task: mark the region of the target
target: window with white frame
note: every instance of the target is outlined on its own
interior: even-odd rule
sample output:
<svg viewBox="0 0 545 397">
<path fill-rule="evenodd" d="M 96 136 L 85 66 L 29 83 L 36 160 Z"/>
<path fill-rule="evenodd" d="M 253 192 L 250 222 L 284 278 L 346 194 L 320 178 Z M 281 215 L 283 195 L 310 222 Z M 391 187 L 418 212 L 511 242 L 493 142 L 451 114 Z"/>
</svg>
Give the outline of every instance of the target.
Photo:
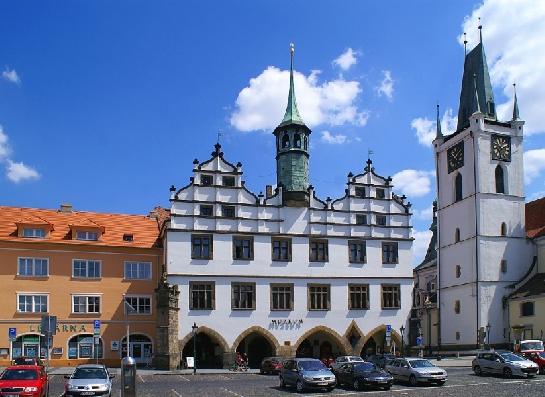
<svg viewBox="0 0 545 397">
<path fill-rule="evenodd" d="M 23 228 L 23 237 L 28 238 L 45 238 L 45 229 L 41 228 Z"/>
<path fill-rule="evenodd" d="M 73 267 L 72 276 L 75 278 L 101 278 L 101 262 L 96 260 L 78 260 L 73 260 Z"/>
<path fill-rule="evenodd" d="M 48 275 L 49 259 L 45 258 L 20 257 L 22 258 L 18 258 L 18 276 L 35 277 L 47 277 Z"/>
<path fill-rule="evenodd" d="M 72 295 L 72 313 L 78 313 L 82 314 L 91 313 L 100 313 L 100 296 L 94 295 Z"/>
<path fill-rule="evenodd" d="M 145 279 L 151 279 L 151 262 L 125 262 L 125 266 L 124 277 L 126 279 L 136 279 L 140 280 Z"/>
<path fill-rule="evenodd" d="M 48 295 L 44 294 L 18 294 L 17 298 L 18 302 L 18 306 L 17 311 L 21 313 L 48 313 Z"/>
<path fill-rule="evenodd" d="M 128 304 L 124 306 L 128 314 L 140 315 L 143 314 L 151 314 L 151 297 L 147 296 L 126 296 L 124 301 Z"/>
<path fill-rule="evenodd" d="M 89 231 L 80 230 L 76 231 L 76 238 L 77 240 L 90 241 L 97 241 L 99 236 L 98 232 L 94 231 Z"/>
</svg>

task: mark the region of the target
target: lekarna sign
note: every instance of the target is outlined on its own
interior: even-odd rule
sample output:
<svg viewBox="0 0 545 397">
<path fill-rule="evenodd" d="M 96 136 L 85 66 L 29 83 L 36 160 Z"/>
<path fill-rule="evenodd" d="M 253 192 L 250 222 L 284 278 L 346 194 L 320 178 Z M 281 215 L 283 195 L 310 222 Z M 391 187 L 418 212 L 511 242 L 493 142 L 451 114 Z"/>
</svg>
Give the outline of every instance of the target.
<svg viewBox="0 0 545 397">
<path fill-rule="evenodd" d="M 15 341 L 16 339 L 16 328 L 9 328 L 8 333 L 8 337 L 10 341 Z"/>
</svg>

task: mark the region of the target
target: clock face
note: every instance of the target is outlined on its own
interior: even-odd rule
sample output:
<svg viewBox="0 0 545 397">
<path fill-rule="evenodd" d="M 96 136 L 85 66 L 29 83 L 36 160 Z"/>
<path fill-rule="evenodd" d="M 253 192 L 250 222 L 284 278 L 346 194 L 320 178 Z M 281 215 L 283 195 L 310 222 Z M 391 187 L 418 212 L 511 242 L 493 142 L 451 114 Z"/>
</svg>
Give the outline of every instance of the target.
<svg viewBox="0 0 545 397">
<path fill-rule="evenodd" d="M 510 161 L 511 151 L 511 142 L 509 136 L 497 135 L 493 135 L 491 141 L 491 154 L 493 160 L 506 161 Z"/>
<path fill-rule="evenodd" d="M 449 149 L 448 149 L 447 153 L 448 169 L 448 174 L 455 170 L 463 166 L 464 164 L 464 146 L 463 141 L 457 144 Z"/>
</svg>

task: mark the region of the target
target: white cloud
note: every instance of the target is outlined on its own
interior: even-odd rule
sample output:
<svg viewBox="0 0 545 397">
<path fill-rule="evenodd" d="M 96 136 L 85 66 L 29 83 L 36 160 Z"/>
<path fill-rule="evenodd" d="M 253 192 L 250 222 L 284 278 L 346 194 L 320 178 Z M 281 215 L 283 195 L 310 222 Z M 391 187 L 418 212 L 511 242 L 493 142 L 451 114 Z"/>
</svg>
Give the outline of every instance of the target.
<svg viewBox="0 0 545 397">
<path fill-rule="evenodd" d="M 298 72 L 294 72 L 295 87 L 298 109 L 302 118 L 311 127 L 323 124 L 333 125 L 352 124 L 362 126 L 367 122 L 368 112 L 358 109 L 356 102 L 361 92 L 360 83 L 356 81 L 348 81 L 341 78 L 329 81 L 319 82 L 318 78 L 320 71 L 314 70 L 307 76 Z M 236 108 L 230 118 L 230 124 L 240 131 L 252 131 L 259 130 L 272 131 L 281 121 L 286 108 L 289 86 L 289 71 L 270 66 L 258 76 L 251 79 L 249 85 L 240 91 L 236 100 Z"/>
<path fill-rule="evenodd" d="M 420 210 L 416 209 L 413 212 L 415 218 L 421 220 L 432 221 L 433 217 L 433 204 L 428 207 L 424 209 Z"/>
<path fill-rule="evenodd" d="M 341 144 L 348 143 L 349 141 L 346 135 L 338 134 L 333 134 L 326 130 L 327 131 L 322 131 L 321 136 L 321 141 L 325 143 L 332 144 Z"/>
<path fill-rule="evenodd" d="M 11 152 L 8 143 L 8 137 L 4 132 L 2 127 L 0 124 L 0 162 L 7 158 Z"/>
<path fill-rule="evenodd" d="M 333 65 L 334 64 L 340 67 L 343 71 L 347 71 L 349 68 L 357 63 L 357 59 L 356 57 L 357 53 L 351 48 L 348 48 L 346 51 L 333 61 Z"/>
<path fill-rule="evenodd" d="M 40 178 L 40 174 L 33 168 L 24 164 L 23 162 L 14 162 L 8 159 L 6 170 L 6 175 L 8 179 L 16 183 L 18 183 L 27 180 L 35 180 Z"/>
<path fill-rule="evenodd" d="M 413 265 L 417 265 L 421 263 L 424 258 L 432 236 L 432 232 L 428 230 L 424 231 L 420 231 L 414 230 L 413 233 L 414 240 L 413 245 Z"/>
<path fill-rule="evenodd" d="M 411 121 L 411 128 L 413 128 L 420 144 L 431 147 L 432 142 L 436 136 L 436 128 L 437 124 L 435 120 L 431 120 L 427 118 L 423 118 L 416 118 Z M 455 131 L 457 123 L 457 116 L 453 116 L 453 110 L 449 107 L 445 112 L 441 120 L 441 126 L 443 135 L 448 135 Z"/>
<path fill-rule="evenodd" d="M 427 195 L 431 190 L 431 182 L 430 178 L 436 174 L 432 171 L 425 171 L 419 170 L 407 169 L 399 172 L 393 175 L 393 184 L 396 191 L 400 191 L 408 197 L 419 197 Z"/>
<path fill-rule="evenodd" d="M 465 17 L 462 27 L 462 32 L 467 32 L 470 50 L 478 41 L 478 17 L 482 18 L 483 29 L 482 34 L 493 85 L 501 89 L 503 93 L 508 99 L 500 103 L 502 98 L 496 95 L 497 109 L 499 118 L 505 120 L 511 119 L 513 90 L 512 83 L 517 83 L 517 94 L 521 116 L 527 122 L 525 132 L 529 134 L 541 132 L 545 132 L 545 120 L 542 108 L 545 101 L 545 72 L 545 22 L 545 2 L 532 0 L 485 0 L 479 7 L 474 9 L 471 15 Z M 462 45 L 464 35 L 460 35 L 459 40 Z"/>
<path fill-rule="evenodd" d="M 2 77 L 7 81 L 8 81 L 12 83 L 19 84 L 21 81 L 17 73 L 14 69 L 10 70 L 6 68 L 2 73 Z"/>
<path fill-rule="evenodd" d="M 386 96 L 389 100 L 393 100 L 394 84 L 395 80 L 393 79 L 391 75 L 391 71 L 387 70 L 383 71 L 382 70 L 383 75 L 383 79 L 380 84 L 380 86 L 376 88 L 377 92 L 379 96 Z"/>
<path fill-rule="evenodd" d="M 543 149 L 535 149 L 526 151 L 523 156 L 524 160 L 524 171 L 525 183 L 528 184 L 532 182 L 536 178 L 540 176 L 541 172 L 545 170 L 545 148 Z"/>
</svg>

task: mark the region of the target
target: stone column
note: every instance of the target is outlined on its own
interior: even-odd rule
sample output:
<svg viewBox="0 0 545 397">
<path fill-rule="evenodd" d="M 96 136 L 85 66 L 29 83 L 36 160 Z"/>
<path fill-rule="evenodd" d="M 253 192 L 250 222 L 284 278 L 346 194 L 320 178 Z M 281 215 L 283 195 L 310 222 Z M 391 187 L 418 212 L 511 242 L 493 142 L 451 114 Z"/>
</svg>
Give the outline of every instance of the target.
<svg viewBox="0 0 545 397">
<path fill-rule="evenodd" d="M 179 368 L 181 358 L 178 337 L 178 314 L 179 310 L 178 301 L 179 291 L 177 286 L 170 286 L 163 280 L 155 290 L 157 306 L 156 349 L 153 361 L 153 366 L 158 369 L 171 370 Z"/>
</svg>

